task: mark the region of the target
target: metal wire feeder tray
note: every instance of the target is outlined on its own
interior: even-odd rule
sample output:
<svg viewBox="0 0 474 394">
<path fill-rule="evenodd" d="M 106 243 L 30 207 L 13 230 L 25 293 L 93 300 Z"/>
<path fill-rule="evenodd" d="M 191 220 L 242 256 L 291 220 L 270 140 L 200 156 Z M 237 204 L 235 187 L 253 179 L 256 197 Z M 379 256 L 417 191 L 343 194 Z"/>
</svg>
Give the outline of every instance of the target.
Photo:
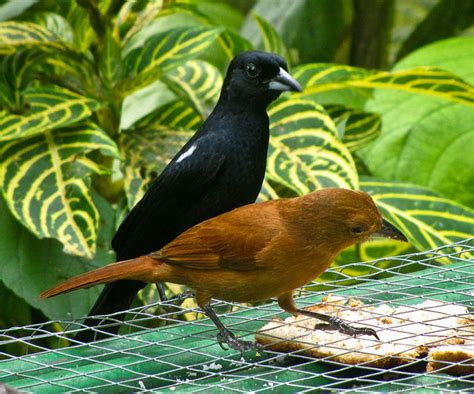
<svg viewBox="0 0 474 394">
<path fill-rule="evenodd" d="M 0 331 L 0 382 L 18 390 L 39 393 L 90 391 L 97 392 L 227 392 L 304 392 L 318 390 L 325 392 L 349 391 L 353 392 L 382 391 L 411 392 L 454 392 L 474 390 L 474 375 L 453 376 L 441 370 L 429 374 L 423 371 L 427 360 L 415 358 L 407 364 L 387 369 L 372 367 L 365 364 L 349 365 L 338 362 L 329 357 L 318 359 L 306 356 L 299 351 L 283 353 L 266 350 L 246 353 L 222 350 L 215 340 L 216 329 L 208 319 L 183 320 L 183 314 L 198 313 L 197 309 L 179 307 L 160 315 L 159 319 L 168 323 L 156 329 L 143 329 L 157 319 L 156 310 L 163 305 L 156 303 L 147 306 L 128 310 L 129 317 L 120 333 L 112 338 L 84 345 L 73 340 L 75 334 L 86 327 L 76 320 L 59 320 L 8 329 Z M 472 263 L 474 252 L 474 237 L 424 252 L 380 259 L 369 262 L 352 264 L 337 271 L 328 291 L 301 290 L 296 298 L 298 305 L 305 306 L 317 303 L 327 294 L 355 297 L 372 306 L 387 303 L 394 306 L 418 304 L 426 300 L 438 300 L 467 306 L 472 314 L 474 310 L 474 267 Z M 216 302 L 216 308 L 226 325 L 240 338 L 252 339 L 256 331 L 276 316 L 287 317 L 274 302 L 253 306 Z M 345 286 L 346 281 L 356 279 L 344 274 L 344 270 L 362 266 L 368 268 L 353 286 Z M 27 354 L 20 356 L 13 356 L 4 351 L 6 345 L 21 344 Z M 110 325 L 118 322 L 111 316 L 107 316 Z"/>
</svg>

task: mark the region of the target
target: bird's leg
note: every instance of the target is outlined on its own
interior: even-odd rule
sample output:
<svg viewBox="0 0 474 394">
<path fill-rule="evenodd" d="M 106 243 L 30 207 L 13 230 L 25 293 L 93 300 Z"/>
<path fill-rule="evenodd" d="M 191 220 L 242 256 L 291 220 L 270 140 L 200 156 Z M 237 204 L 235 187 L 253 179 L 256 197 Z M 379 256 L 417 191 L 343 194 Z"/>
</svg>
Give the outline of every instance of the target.
<svg viewBox="0 0 474 394">
<path fill-rule="evenodd" d="M 354 327 L 343 320 L 335 316 L 330 316 L 319 313 L 296 308 L 293 298 L 292 292 L 282 294 L 278 298 L 278 302 L 281 308 L 295 316 L 299 314 L 320 320 L 329 324 L 324 327 L 331 330 L 336 330 L 342 333 L 355 337 L 361 335 L 371 335 L 380 340 L 375 330 L 367 327 Z M 314 328 L 321 328 L 321 325 L 318 325 Z"/>
<path fill-rule="evenodd" d="M 254 349 L 259 347 L 254 342 L 250 341 L 239 340 L 235 336 L 230 330 L 225 327 L 216 314 L 209 303 L 202 308 L 207 316 L 211 319 L 216 326 L 219 332 L 217 336 L 217 340 L 219 344 L 223 350 L 229 350 L 223 345 L 226 344 L 233 349 L 239 351 L 241 354 L 245 351 Z"/>
<path fill-rule="evenodd" d="M 195 293 L 191 290 L 187 290 L 183 292 L 178 294 L 173 298 L 175 299 L 171 304 L 174 306 L 178 306 L 182 304 L 187 298 L 191 298 L 195 296 Z M 163 283 L 159 282 L 156 282 L 155 284 L 161 303 L 167 303 L 172 300 L 167 297 Z"/>
<path fill-rule="evenodd" d="M 163 303 L 168 301 L 163 283 L 159 282 L 156 282 L 155 285 L 161 302 Z"/>
<path fill-rule="evenodd" d="M 335 316 L 330 316 L 323 314 L 315 312 L 308 311 L 303 309 L 296 309 L 296 312 L 302 315 L 318 319 L 327 323 L 328 323 L 328 330 L 336 330 L 340 332 L 351 336 L 356 337 L 360 335 L 371 335 L 380 340 L 375 330 L 371 328 L 365 327 L 355 327 L 349 324 L 342 319 Z M 314 328 L 318 328 L 318 324 L 317 326 Z"/>
</svg>

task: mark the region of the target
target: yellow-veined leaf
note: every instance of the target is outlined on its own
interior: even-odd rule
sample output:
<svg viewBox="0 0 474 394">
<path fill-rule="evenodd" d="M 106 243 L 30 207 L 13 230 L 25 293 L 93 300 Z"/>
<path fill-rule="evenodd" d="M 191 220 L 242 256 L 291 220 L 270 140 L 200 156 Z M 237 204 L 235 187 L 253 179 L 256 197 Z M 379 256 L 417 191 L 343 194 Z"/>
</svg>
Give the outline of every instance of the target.
<svg viewBox="0 0 474 394">
<path fill-rule="evenodd" d="M 121 137 L 120 144 L 123 155 L 125 157 L 124 172 L 125 191 L 127 196 L 128 204 L 129 208 L 133 207 L 142 197 L 150 181 L 158 176 L 174 156 L 189 139 L 192 136 L 193 132 L 189 130 L 177 129 L 156 126 L 152 128 L 134 130 L 123 133 Z"/>
<path fill-rule="evenodd" d="M 394 182 L 374 180 L 370 178 L 361 182 L 361 188 L 372 195 L 385 218 L 402 231 L 414 247 L 421 251 L 449 244 L 474 236 L 474 212 L 466 207 L 445 198 L 426 188 L 418 186 Z"/>
<path fill-rule="evenodd" d="M 22 92 L 34 77 L 33 70 L 41 61 L 45 54 L 42 52 L 30 49 L 31 50 L 19 50 L 11 54 L 4 57 L 2 64 L 3 71 L 0 75 L 0 84 L 3 85 L 0 89 L 0 101 L 3 102 L 3 107 L 14 113 L 20 113 L 24 106 L 24 98 Z"/>
<path fill-rule="evenodd" d="M 253 48 L 252 44 L 247 40 L 243 37 L 229 29 L 225 29 L 218 37 L 217 41 L 222 48 L 227 57 L 229 61 L 233 59 L 239 52 L 246 51 L 254 49 Z"/>
<path fill-rule="evenodd" d="M 181 100 L 177 100 L 160 107 L 134 124 L 137 128 L 141 128 L 167 126 L 173 129 L 182 129 L 193 130 L 197 129 L 204 119 L 197 111 L 186 102 Z"/>
<path fill-rule="evenodd" d="M 206 62 L 196 60 L 192 60 L 180 66 L 165 74 L 161 79 L 175 94 L 185 102 L 189 103 L 203 118 L 207 118 L 210 112 L 213 108 L 218 99 L 223 80 L 222 76 L 217 68 Z"/>
<path fill-rule="evenodd" d="M 280 37 L 271 24 L 257 14 L 252 14 L 259 28 L 262 37 L 263 49 L 265 51 L 275 53 L 280 55 L 286 59 L 286 61 L 289 61 L 288 51 L 285 44 Z"/>
<path fill-rule="evenodd" d="M 337 125 L 338 132 L 339 136 L 350 151 L 354 151 L 366 145 L 378 137 L 381 131 L 382 121 L 380 115 L 374 113 L 364 112 L 359 110 L 347 108 L 342 106 L 326 106 L 325 109 Z"/>
<path fill-rule="evenodd" d="M 18 138 L 22 138 L 40 133 L 48 129 L 54 129 L 76 123 L 90 116 L 94 110 L 99 107 L 99 103 L 94 100 L 78 95 L 65 89 L 54 87 L 40 87 L 36 88 L 29 88 L 23 92 L 24 100 L 30 106 L 23 114 L 16 114 L 5 111 L 0 111 L 0 141 L 6 141 Z"/>
<path fill-rule="evenodd" d="M 355 67 L 327 64 L 309 64 L 300 67 L 293 72 L 304 88 L 304 94 L 312 96 L 319 102 L 330 104 L 348 104 L 352 99 L 354 107 L 360 105 L 364 98 L 370 97 L 372 88 L 402 91 L 437 97 L 460 104 L 474 106 L 474 88 L 453 74 L 439 69 L 428 67 L 421 67 L 407 70 L 393 71 L 371 71 Z M 343 92 L 344 97 L 336 97 Z"/>
<path fill-rule="evenodd" d="M 350 153 L 347 149 L 336 137 L 336 125 L 322 107 L 311 101 L 295 98 L 287 100 L 280 100 L 269 109 L 271 134 L 267 170 L 268 179 L 283 185 L 299 194 L 304 194 L 320 188 L 331 187 L 358 188 L 358 178 L 354 162 Z"/>
<path fill-rule="evenodd" d="M 0 23 L 0 54 L 6 54 L 15 52 L 17 47 L 40 47 L 63 48 L 64 45 L 56 35 L 45 28 L 37 24 L 26 22 L 15 22 L 9 21 Z"/>
<path fill-rule="evenodd" d="M 90 195 L 88 175 L 103 171 L 99 165 L 85 155 L 92 151 L 99 150 L 105 155 L 118 157 L 118 151 L 114 142 L 100 129 L 92 123 L 85 123 L 73 127 L 56 130 L 44 130 L 42 134 L 31 137 L 0 144 L 0 182 L 5 199 L 10 210 L 18 220 L 39 238 L 57 238 L 64 246 L 64 251 L 70 254 L 92 258 L 95 252 L 99 215 Z"/>
<path fill-rule="evenodd" d="M 257 201 L 265 201 L 279 198 L 277 191 L 274 189 L 267 179 L 264 179 L 264 181 L 262 185 L 262 187 L 258 196 Z"/>
<path fill-rule="evenodd" d="M 209 47 L 214 41 L 221 29 L 202 27 L 182 27 L 159 33 L 147 40 L 143 46 L 133 49 L 124 59 L 125 64 L 124 66 L 129 78 L 121 87 L 122 91 L 129 92 L 154 81 L 166 72 L 177 66 L 195 58 Z"/>
</svg>

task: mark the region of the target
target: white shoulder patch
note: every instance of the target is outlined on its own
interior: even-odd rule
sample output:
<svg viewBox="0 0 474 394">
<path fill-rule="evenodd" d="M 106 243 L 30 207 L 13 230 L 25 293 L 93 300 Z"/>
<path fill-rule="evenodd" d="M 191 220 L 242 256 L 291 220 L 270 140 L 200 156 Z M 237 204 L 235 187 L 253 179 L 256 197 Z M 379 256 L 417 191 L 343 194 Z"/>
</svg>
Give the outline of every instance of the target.
<svg viewBox="0 0 474 394">
<path fill-rule="evenodd" d="M 194 145 L 192 145 L 188 150 L 181 154 L 177 160 L 176 159 L 176 163 L 178 163 L 182 161 L 188 157 L 189 157 L 193 154 L 196 149 L 196 146 Z"/>
</svg>

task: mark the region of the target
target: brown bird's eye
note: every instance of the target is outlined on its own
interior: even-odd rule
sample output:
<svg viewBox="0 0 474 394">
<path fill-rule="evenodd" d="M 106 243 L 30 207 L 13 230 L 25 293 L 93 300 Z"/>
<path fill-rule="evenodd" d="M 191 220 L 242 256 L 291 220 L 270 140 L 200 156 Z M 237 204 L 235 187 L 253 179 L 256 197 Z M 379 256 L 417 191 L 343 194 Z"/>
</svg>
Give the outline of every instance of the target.
<svg viewBox="0 0 474 394">
<path fill-rule="evenodd" d="M 351 232 L 354 234 L 359 234 L 364 232 L 366 230 L 361 226 L 356 226 L 351 228 Z"/>
<path fill-rule="evenodd" d="M 247 75 L 251 78 L 255 78 L 259 75 L 261 71 L 260 67 L 256 65 L 253 63 L 249 63 L 246 68 Z"/>
</svg>

